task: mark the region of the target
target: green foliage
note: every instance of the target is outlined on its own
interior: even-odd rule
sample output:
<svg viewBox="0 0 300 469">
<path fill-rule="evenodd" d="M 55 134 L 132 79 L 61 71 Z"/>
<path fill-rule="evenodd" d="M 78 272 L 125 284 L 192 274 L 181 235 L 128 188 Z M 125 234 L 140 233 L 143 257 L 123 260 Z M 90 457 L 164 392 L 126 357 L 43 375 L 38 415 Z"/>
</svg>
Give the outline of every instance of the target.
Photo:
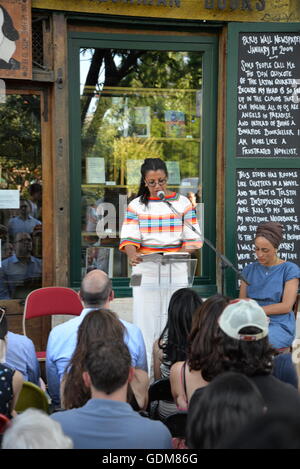
<svg viewBox="0 0 300 469">
<path fill-rule="evenodd" d="M 94 156 L 106 158 L 106 177 L 123 185 L 126 159 L 142 159 L 153 156 L 159 156 L 165 160 L 180 161 L 181 177 L 198 177 L 201 130 L 201 121 L 196 103 L 202 88 L 202 58 L 199 52 L 102 50 L 98 52 L 98 57 L 104 57 L 104 66 L 97 68 L 100 70 L 97 83 L 89 84 L 91 90 L 98 90 L 98 98 L 89 98 L 90 105 L 83 119 L 82 136 L 82 144 L 83 158 Z M 136 120 L 137 108 L 148 108 L 149 118 L 143 125 Z M 182 121 L 174 124 L 167 120 L 171 110 L 183 116 Z M 91 66 L 96 70 L 95 52 L 91 56 Z M 86 92 L 82 97 L 82 106 L 86 105 Z M 142 131 L 146 134 L 144 138 L 140 136 Z M 85 51 L 85 61 L 87 56 L 87 51 Z"/>
<path fill-rule="evenodd" d="M 38 96 L 32 95 L 7 95 L 6 103 L 0 105 L 0 158 L 2 185 L 13 187 L 20 186 L 24 187 L 25 180 L 41 179 L 41 153 L 40 120 L 40 100 Z"/>
</svg>

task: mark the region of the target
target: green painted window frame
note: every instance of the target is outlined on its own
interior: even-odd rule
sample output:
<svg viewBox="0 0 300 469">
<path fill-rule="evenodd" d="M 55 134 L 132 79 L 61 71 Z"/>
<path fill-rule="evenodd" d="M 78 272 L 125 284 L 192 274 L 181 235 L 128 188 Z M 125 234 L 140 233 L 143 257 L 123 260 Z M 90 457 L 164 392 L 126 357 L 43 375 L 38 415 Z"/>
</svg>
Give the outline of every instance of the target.
<svg viewBox="0 0 300 469">
<path fill-rule="evenodd" d="M 79 288 L 81 280 L 80 275 L 80 251 L 81 241 L 80 220 L 81 192 L 81 166 L 80 139 L 81 133 L 80 118 L 79 69 L 79 49 L 83 47 L 120 48 L 152 50 L 198 51 L 203 54 L 203 115 L 207 116 L 203 122 L 202 133 L 205 137 L 202 144 L 202 172 L 204 184 L 203 189 L 203 200 L 205 204 L 205 237 L 215 244 L 216 208 L 216 129 L 218 48 L 218 35 L 196 36 L 181 36 L 171 35 L 131 34 L 80 32 L 70 31 L 68 35 L 68 73 L 71 78 L 69 88 L 70 134 L 70 271 L 70 284 L 72 288 Z M 215 255 L 206 245 L 203 249 L 203 276 L 195 278 L 194 287 L 202 296 L 210 296 L 216 292 Z M 129 278 L 113 278 L 113 287 L 117 297 L 132 297 L 132 290 L 129 286 Z"/>
<path fill-rule="evenodd" d="M 236 182 L 235 177 L 237 168 L 245 169 L 282 168 L 300 168 L 300 158 L 259 158 L 235 157 L 235 151 L 236 147 L 237 109 L 238 64 L 238 55 L 239 33 L 244 32 L 254 32 L 258 33 L 271 32 L 299 32 L 299 24 L 295 23 L 286 24 L 272 23 L 230 23 L 228 27 L 227 72 L 227 93 L 226 98 L 227 102 L 226 115 L 226 145 L 225 198 L 225 238 L 226 236 L 225 249 L 226 255 L 235 266 L 236 264 L 237 227 L 236 218 L 236 190 L 235 192 Z M 234 298 L 238 297 L 239 293 L 236 284 L 236 275 L 231 269 L 227 269 L 225 278 L 226 286 L 226 294 Z"/>
</svg>

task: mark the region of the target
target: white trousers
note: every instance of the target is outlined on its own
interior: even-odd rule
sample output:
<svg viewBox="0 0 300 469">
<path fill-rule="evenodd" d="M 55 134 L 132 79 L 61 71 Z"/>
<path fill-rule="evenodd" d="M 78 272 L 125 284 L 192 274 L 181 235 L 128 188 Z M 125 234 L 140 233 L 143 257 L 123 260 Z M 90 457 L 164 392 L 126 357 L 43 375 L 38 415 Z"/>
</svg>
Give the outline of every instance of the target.
<svg viewBox="0 0 300 469">
<path fill-rule="evenodd" d="M 133 323 L 137 325 L 141 330 L 144 338 L 146 348 L 149 374 L 151 378 L 153 343 L 157 340 L 165 326 L 167 321 L 169 301 L 173 293 L 180 288 L 183 288 L 188 286 L 186 263 L 173 263 L 171 269 L 171 279 L 169 265 L 161 265 L 159 271 L 159 264 L 154 262 L 143 262 L 132 268 L 132 275 L 142 275 L 141 285 L 133 287 Z"/>
</svg>

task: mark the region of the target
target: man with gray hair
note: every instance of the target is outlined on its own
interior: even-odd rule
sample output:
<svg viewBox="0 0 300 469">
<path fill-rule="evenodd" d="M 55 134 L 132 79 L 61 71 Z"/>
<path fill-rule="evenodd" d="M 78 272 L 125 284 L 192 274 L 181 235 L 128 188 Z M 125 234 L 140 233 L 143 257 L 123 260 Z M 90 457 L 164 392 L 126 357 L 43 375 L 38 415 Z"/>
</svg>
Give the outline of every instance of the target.
<svg viewBox="0 0 300 469">
<path fill-rule="evenodd" d="M 114 294 L 110 280 L 105 272 L 96 269 L 89 272 L 83 279 L 79 295 L 84 307 L 81 315 L 70 320 L 53 328 L 49 335 L 46 354 L 46 370 L 48 387 L 48 391 L 52 399 L 52 402 L 55 408 L 60 405 L 60 384 L 76 346 L 78 329 L 85 316 L 91 311 L 96 309 L 103 308 L 109 309 L 110 302 L 114 299 Z M 147 371 L 147 360 L 144 340 L 140 329 L 135 325 L 126 321 L 121 320 L 126 330 L 124 340 L 128 347 L 131 355 L 132 365 L 136 370 L 142 370 L 145 374 Z"/>
</svg>

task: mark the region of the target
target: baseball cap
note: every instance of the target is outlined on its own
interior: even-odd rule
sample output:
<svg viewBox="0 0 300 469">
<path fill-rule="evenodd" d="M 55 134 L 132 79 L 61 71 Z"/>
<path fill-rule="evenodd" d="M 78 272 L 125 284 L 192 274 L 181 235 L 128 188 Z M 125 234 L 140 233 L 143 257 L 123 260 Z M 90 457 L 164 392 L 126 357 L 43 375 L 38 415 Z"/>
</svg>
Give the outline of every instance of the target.
<svg viewBox="0 0 300 469">
<path fill-rule="evenodd" d="M 237 340 L 252 341 L 260 340 L 268 335 L 268 319 L 263 309 L 255 300 L 249 299 L 238 299 L 230 302 L 223 311 L 219 320 L 219 326 L 225 334 Z M 239 332 L 245 327 L 255 327 L 261 330 L 259 333 L 253 334 L 244 334 Z"/>
</svg>

